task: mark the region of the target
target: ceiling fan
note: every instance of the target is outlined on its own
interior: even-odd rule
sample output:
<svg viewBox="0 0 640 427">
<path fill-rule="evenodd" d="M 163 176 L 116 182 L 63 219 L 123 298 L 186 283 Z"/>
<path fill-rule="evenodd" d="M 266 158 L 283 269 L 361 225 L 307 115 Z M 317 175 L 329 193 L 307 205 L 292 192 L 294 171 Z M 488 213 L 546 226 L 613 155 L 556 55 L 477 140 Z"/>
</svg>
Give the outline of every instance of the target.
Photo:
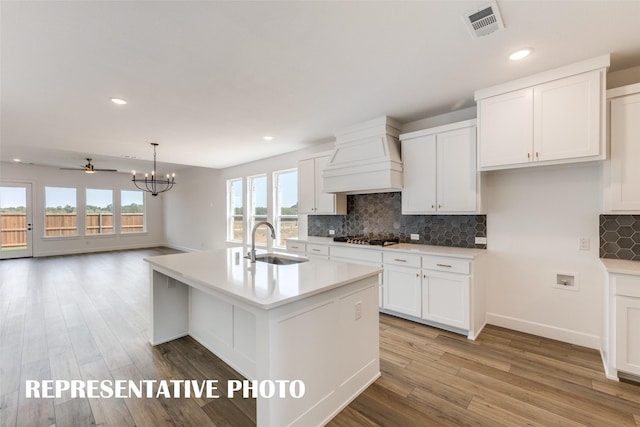
<svg viewBox="0 0 640 427">
<path fill-rule="evenodd" d="M 59 168 L 62 170 L 78 170 L 86 172 L 84 173 L 106 172 L 117 172 L 117 169 L 106 169 L 94 168 L 94 166 L 91 162 L 92 160 L 91 158 L 87 158 L 88 163 L 81 168 Z"/>
</svg>

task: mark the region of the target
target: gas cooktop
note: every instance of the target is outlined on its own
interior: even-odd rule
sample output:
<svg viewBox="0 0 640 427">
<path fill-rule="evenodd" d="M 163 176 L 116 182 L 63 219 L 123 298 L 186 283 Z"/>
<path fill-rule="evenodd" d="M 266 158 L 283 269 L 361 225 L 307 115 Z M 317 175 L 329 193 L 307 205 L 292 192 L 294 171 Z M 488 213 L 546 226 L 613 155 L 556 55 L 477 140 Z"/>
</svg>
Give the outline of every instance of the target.
<svg viewBox="0 0 640 427">
<path fill-rule="evenodd" d="M 387 246 L 396 244 L 400 243 L 398 238 L 384 238 L 376 237 L 354 236 L 342 236 L 340 237 L 335 237 L 332 239 L 336 242 L 343 242 L 352 244 L 367 245 Z"/>
</svg>

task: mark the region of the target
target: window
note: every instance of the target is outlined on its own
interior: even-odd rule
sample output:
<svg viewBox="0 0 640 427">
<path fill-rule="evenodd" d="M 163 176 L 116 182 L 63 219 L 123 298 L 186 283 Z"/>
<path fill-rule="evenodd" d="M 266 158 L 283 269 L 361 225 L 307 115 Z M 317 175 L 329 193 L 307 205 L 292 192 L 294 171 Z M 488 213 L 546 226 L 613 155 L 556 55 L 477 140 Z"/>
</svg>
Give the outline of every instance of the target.
<svg viewBox="0 0 640 427">
<path fill-rule="evenodd" d="M 132 190 L 121 190 L 121 215 L 120 226 L 122 234 L 131 233 L 139 233 L 145 231 L 144 193 L 142 191 Z"/>
<path fill-rule="evenodd" d="M 86 189 L 86 235 L 109 234 L 114 233 L 113 218 L 113 191 L 104 189 Z"/>
<path fill-rule="evenodd" d="M 249 230 L 253 230 L 254 225 L 259 222 L 267 220 L 267 175 L 259 175 L 257 176 L 248 177 L 249 203 Z M 267 245 L 268 227 L 261 227 L 256 233 L 255 241 L 257 245 Z"/>
<path fill-rule="evenodd" d="M 74 236 L 78 234 L 77 225 L 77 213 L 76 188 L 49 187 L 45 187 L 45 237 L 62 236 Z"/>
<path fill-rule="evenodd" d="M 277 242 L 274 246 L 282 247 L 286 246 L 285 239 L 291 237 L 298 237 L 298 218 L 297 181 L 297 169 L 274 172 L 275 194 L 274 200 L 275 204 L 275 218 L 277 233 Z"/>
<path fill-rule="evenodd" d="M 241 177 L 237 179 L 229 180 L 227 182 L 227 218 L 228 216 L 227 236 L 228 240 L 233 241 L 242 242 L 243 238 L 244 223 L 243 208 L 243 181 Z"/>
</svg>

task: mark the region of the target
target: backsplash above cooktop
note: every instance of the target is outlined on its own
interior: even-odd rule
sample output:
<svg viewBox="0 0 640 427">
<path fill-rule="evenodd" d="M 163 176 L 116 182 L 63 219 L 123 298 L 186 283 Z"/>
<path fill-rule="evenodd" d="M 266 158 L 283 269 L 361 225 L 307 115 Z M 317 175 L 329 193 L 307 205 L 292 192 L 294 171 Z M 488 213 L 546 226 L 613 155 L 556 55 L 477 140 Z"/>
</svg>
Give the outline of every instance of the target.
<svg viewBox="0 0 640 427">
<path fill-rule="evenodd" d="M 486 237 L 486 215 L 401 215 L 401 193 L 397 192 L 373 194 L 353 195 L 347 196 L 347 215 L 308 215 L 308 235 L 325 237 L 329 236 L 329 230 L 335 230 L 335 236 L 344 236 L 349 235 L 362 236 L 394 237 L 399 239 L 401 243 L 410 243 L 469 248 L 486 248 L 485 244 L 475 245 L 475 237 Z M 420 235 L 420 240 L 410 240 L 411 233 Z"/>
</svg>

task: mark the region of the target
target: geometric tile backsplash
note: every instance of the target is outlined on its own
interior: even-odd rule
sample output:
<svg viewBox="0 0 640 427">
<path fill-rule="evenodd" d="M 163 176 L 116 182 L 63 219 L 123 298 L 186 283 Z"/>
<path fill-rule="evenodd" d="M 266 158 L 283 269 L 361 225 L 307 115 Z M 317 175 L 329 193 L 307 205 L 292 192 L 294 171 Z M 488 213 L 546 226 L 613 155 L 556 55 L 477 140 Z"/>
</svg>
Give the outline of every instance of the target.
<svg viewBox="0 0 640 427">
<path fill-rule="evenodd" d="M 600 257 L 627 260 L 640 261 L 640 215 L 600 215 L 599 227 L 600 231 Z"/>
<path fill-rule="evenodd" d="M 475 237 L 487 237 L 486 215 L 401 215 L 401 192 L 396 192 L 354 195 L 347 195 L 347 215 L 308 215 L 308 235 L 327 237 L 330 229 L 335 231 L 335 236 L 375 236 L 399 239 L 401 243 L 411 243 L 443 246 L 473 248 L 486 248 L 486 245 L 475 245 Z M 410 234 L 419 234 L 420 239 L 416 241 L 410 239 Z"/>
</svg>

